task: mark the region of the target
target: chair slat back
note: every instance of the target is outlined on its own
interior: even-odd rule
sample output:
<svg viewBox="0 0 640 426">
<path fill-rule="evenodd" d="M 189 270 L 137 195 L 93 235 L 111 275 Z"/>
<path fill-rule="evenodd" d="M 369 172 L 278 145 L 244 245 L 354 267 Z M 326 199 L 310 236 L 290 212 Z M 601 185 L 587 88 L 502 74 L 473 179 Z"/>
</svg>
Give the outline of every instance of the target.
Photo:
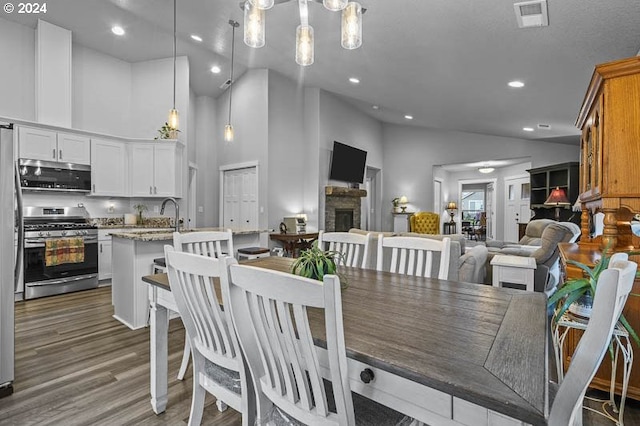
<svg viewBox="0 0 640 426">
<path fill-rule="evenodd" d="M 581 419 L 582 401 L 587 387 L 594 376 L 607 350 L 615 326 L 619 318 L 633 283 L 637 267 L 636 263 L 624 260 L 618 260 L 600 275 L 597 283 L 592 312 L 587 328 L 574 352 L 569 369 L 563 380 L 553 404 L 549 418 L 549 426 L 560 426 L 573 425 L 576 419 Z"/>
<path fill-rule="evenodd" d="M 408 275 L 430 277 L 432 273 L 434 261 L 434 253 L 439 251 L 440 257 L 438 275 L 438 279 L 448 279 L 450 256 L 450 247 L 451 241 L 449 237 L 445 237 L 441 240 L 417 237 L 384 237 L 383 234 L 379 234 L 378 239 L 377 262 L 377 270 L 384 271 L 384 266 L 385 254 L 391 253 L 390 272 Z"/>
<path fill-rule="evenodd" d="M 230 229 L 226 231 L 190 232 L 184 233 L 174 232 L 173 236 L 174 246 L 177 251 L 184 251 L 189 253 L 211 257 L 220 258 L 227 255 L 234 256 L 234 251 L 232 233 Z"/>
<path fill-rule="evenodd" d="M 171 246 L 165 245 L 165 255 L 171 289 L 189 337 L 194 348 L 206 358 L 218 365 L 239 372 L 239 347 L 234 331 L 230 326 L 232 322 L 229 313 L 221 309 L 221 304 L 214 287 L 214 277 L 219 277 L 221 266 L 219 259 L 202 255 L 176 251 Z"/>
<path fill-rule="evenodd" d="M 371 232 L 364 235 L 346 232 L 328 232 L 320 231 L 318 238 L 318 247 L 324 250 L 336 251 L 342 253 L 343 257 L 337 257 L 336 262 L 340 265 L 362 268 L 366 268 L 370 267 L 370 252 L 372 249 L 373 235 Z"/>
<path fill-rule="evenodd" d="M 237 264 L 234 259 L 227 259 L 228 275 L 224 274 L 221 280 L 224 291 L 229 292 L 231 313 L 241 347 L 246 358 L 258 397 L 258 418 L 263 418 L 273 404 L 302 423 L 312 424 L 354 425 L 353 407 L 346 369 L 346 353 L 342 323 L 340 284 L 338 276 L 326 275 L 323 283 L 286 273 Z M 337 413 L 329 412 L 320 366 L 307 316 L 307 308 L 324 308 L 326 335 L 330 373 Z"/>
</svg>

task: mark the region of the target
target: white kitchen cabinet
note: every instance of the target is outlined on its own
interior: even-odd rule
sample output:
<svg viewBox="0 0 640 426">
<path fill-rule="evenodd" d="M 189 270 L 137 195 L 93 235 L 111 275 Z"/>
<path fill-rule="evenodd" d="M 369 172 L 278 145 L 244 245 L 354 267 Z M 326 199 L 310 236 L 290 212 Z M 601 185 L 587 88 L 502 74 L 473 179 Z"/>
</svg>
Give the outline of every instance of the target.
<svg viewBox="0 0 640 426">
<path fill-rule="evenodd" d="M 69 133 L 58 132 L 51 130 L 27 127 L 20 126 L 19 131 L 19 158 L 47 161 L 62 162 L 87 165 L 90 165 L 90 138 L 86 136 Z"/>
<path fill-rule="evenodd" d="M 98 279 L 101 280 L 112 279 L 112 238 L 110 234 L 114 232 L 124 232 L 126 229 L 100 229 L 98 232 Z"/>
<path fill-rule="evenodd" d="M 19 158 L 50 161 L 57 161 L 57 132 L 49 130 L 26 127 L 19 127 Z"/>
<path fill-rule="evenodd" d="M 128 196 L 128 168 L 127 151 L 125 143 L 117 140 L 97 139 L 91 139 L 91 158 L 92 190 L 91 195 L 110 196 Z"/>
<path fill-rule="evenodd" d="M 75 134 L 58 132 L 57 137 L 58 161 L 76 164 L 90 165 L 91 160 L 90 153 L 90 138 L 85 136 Z"/>
<path fill-rule="evenodd" d="M 138 142 L 130 144 L 130 196 L 135 197 L 182 197 L 182 145 L 176 142 L 163 141 L 159 142 L 145 143 Z"/>
</svg>

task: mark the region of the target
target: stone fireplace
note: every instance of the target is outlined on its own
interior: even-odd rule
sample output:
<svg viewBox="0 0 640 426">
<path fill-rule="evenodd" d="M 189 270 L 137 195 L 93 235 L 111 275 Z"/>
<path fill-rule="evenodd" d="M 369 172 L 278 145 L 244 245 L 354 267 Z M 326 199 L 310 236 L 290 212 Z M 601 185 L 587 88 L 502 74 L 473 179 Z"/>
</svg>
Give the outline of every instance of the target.
<svg viewBox="0 0 640 426">
<path fill-rule="evenodd" d="M 359 229 L 361 225 L 361 198 L 367 195 L 366 190 L 332 186 L 327 186 L 325 189 L 325 225 L 324 230 L 327 232 L 345 232 L 354 227 Z"/>
</svg>

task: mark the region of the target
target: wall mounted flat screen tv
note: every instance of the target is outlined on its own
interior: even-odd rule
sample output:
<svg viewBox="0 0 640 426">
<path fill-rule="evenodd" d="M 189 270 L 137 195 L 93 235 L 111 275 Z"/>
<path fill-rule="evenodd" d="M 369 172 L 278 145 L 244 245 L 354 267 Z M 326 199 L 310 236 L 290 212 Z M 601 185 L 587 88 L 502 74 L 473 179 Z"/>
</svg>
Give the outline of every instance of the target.
<svg viewBox="0 0 640 426">
<path fill-rule="evenodd" d="M 364 183 L 364 178 L 367 152 L 351 146 L 334 141 L 329 179 L 351 183 Z"/>
</svg>

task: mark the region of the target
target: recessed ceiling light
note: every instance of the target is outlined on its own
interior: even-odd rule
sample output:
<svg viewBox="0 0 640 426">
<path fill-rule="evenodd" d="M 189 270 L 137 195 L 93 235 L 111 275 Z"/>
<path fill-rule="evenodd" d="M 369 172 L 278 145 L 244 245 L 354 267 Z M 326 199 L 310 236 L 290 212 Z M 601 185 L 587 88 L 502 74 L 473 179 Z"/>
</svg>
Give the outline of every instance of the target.
<svg viewBox="0 0 640 426">
<path fill-rule="evenodd" d="M 211 70 L 212 73 L 217 74 L 221 72 L 221 68 L 219 66 L 215 65 L 216 66 L 212 66 L 210 70 Z"/>
<path fill-rule="evenodd" d="M 190 37 L 194 40 L 198 42 L 202 42 L 204 40 L 199 36 L 194 34 L 193 33 Z"/>
<path fill-rule="evenodd" d="M 360 83 L 360 80 L 358 78 L 352 77 L 348 79 L 350 80 L 349 81 L 354 84 L 356 84 Z"/>
<path fill-rule="evenodd" d="M 523 131 L 529 132 L 533 132 L 534 130 L 534 128 L 530 127 L 523 127 Z"/>
<path fill-rule="evenodd" d="M 377 110 L 379 110 L 380 107 L 377 105 L 372 105 L 372 109 Z"/>
<path fill-rule="evenodd" d="M 525 85 L 523 82 L 515 80 L 516 81 L 511 81 L 507 84 L 511 87 L 514 88 L 521 88 L 525 86 Z"/>
<path fill-rule="evenodd" d="M 412 120 L 414 117 L 410 115 L 405 115 L 404 118 L 408 120 Z"/>
<path fill-rule="evenodd" d="M 125 34 L 125 30 L 121 27 L 119 26 L 113 26 L 111 29 L 112 32 L 116 35 L 121 36 Z"/>
</svg>

